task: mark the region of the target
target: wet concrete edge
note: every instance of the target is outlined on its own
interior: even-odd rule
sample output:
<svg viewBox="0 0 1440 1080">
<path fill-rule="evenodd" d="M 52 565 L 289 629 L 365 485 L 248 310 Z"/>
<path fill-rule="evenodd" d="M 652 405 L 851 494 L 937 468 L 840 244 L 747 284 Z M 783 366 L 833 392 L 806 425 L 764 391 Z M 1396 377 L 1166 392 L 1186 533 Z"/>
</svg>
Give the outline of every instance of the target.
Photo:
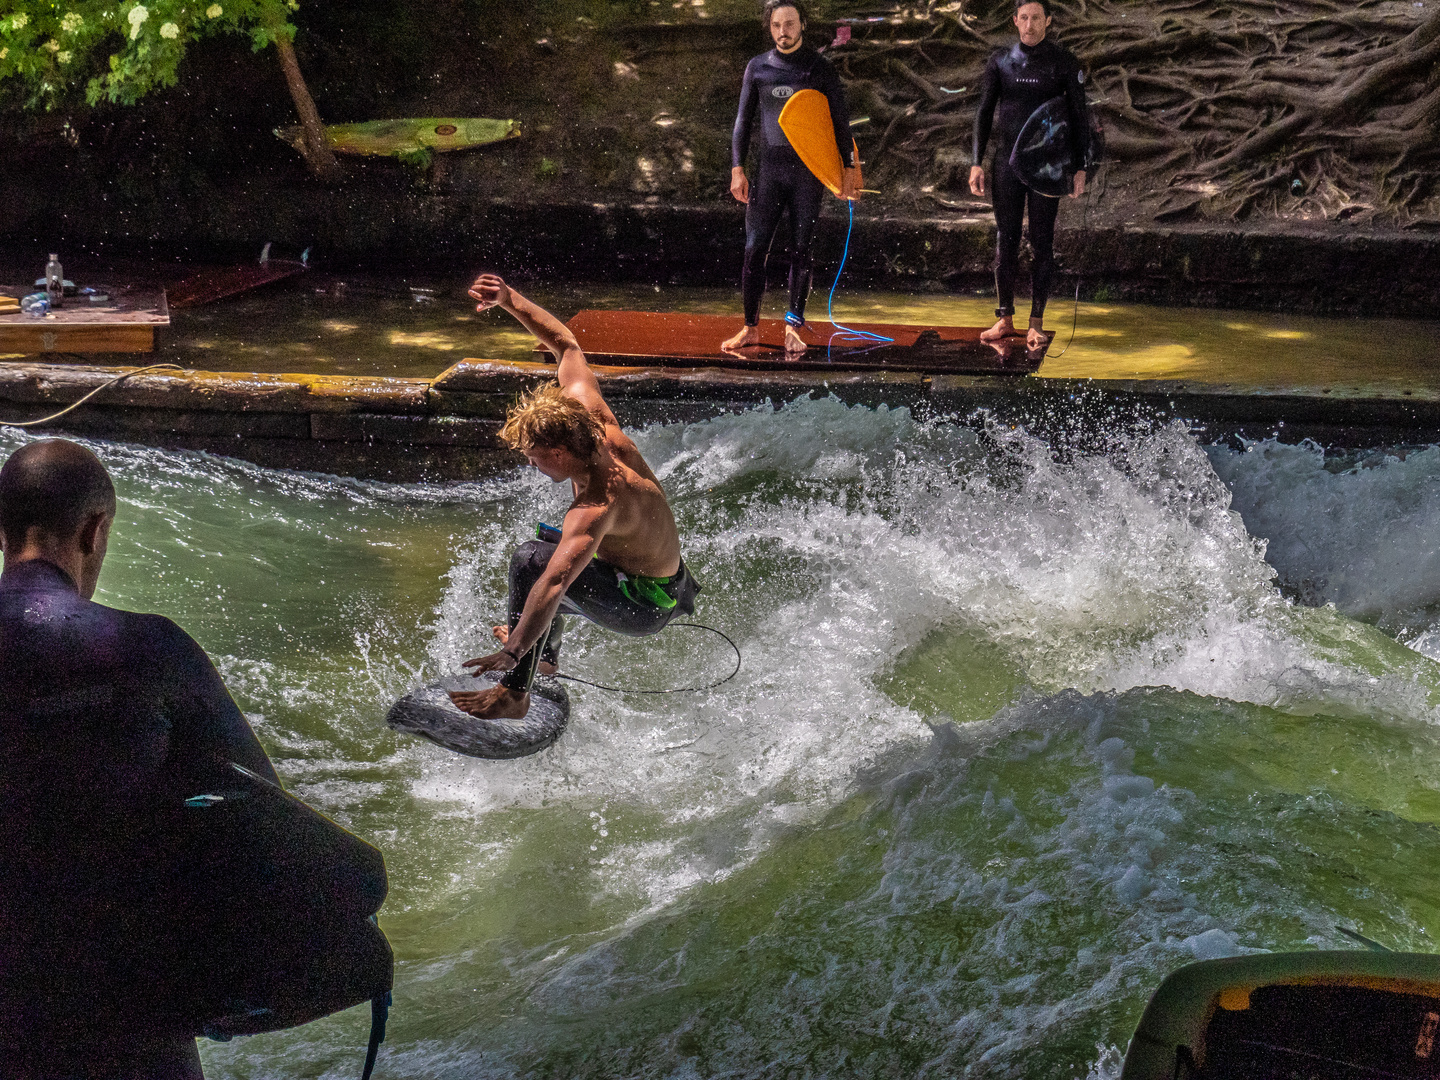
<svg viewBox="0 0 1440 1080">
<path fill-rule="evenodd" d="M 462 361 L 433 380 L 211 372 L 148 373 L 112 383 L 131 368 L 18 362 L 0 364 L 0 424 L 39 419 L 103 387 L 93 399 L 32 433 L 64 433 L 224 455 L 266 466 L 397 482 L 466 480 L 491 475 L 519 464 L 520 457 L 502 447 L 497 435 L 506 409 L 521 391 L 553 375 L 553 366 L 528 362 Z M 909 408 L 922 419 L 961 420 L 980 425 L 1022 425 L 1062 448 L 1098 445 L 1122 432 L 1182 421 L 1202 440 L 1278 438 L 1349 448 L 1432 442 L 1440 437 L 1440 391 L 1339 392 L 1323 387 L 1260 388 L 1191 383 L 856 372 L 756 372 L 710 369 L 600 367 L 596 374 L 619 419 L 627 425 L 695 421 L 765 405 L 777 408 L 799 397 L 832 395 L 849 404 Z"/>
<path fill-rule="evenodd" d="M 311 247 L 318 265 L 338 268 L 498 269 L 519 280 L 604 280 L 683 285 L 735 284 L 743 241 L 743 208 L 731 203 L 680 205 L 655 202 L 529 203 L 458 191 L 411 192 L 397 200 L 392 192 L 359 185 L 328 190 L 318 187 L 276 193 L 262 215 L 237 220 L 223 213 L 132 234 L 123 217 L 68 222 L 66 240 L 103 256 L 249 260 L 266 240 L 294 250 Z M 1058 297 L 1080 285 L 1082 298 L 1350 315 L 1431 317 L 1440 305 L 1440 236 L 1431 233 L 1370 231 L 1327 223 L 1315 226 L 1127 225 L 1086 229 L 1084 211 L 1067 209 L 1057 235 Z M 989 214 L 875 215 L 862 203 L 857 214 L 844 284 L 914 291 L 987 291 L 991 280 L 994 226 Z M 831 200 L 822 213 L 816 251 L 820 266 L 833 266 L 839 258 L 847 224 L 843 209 Z M 0 241 L 39 248 L 49 237 L 25 235 L 27 227 L 17 223 Z"/>
</svg>

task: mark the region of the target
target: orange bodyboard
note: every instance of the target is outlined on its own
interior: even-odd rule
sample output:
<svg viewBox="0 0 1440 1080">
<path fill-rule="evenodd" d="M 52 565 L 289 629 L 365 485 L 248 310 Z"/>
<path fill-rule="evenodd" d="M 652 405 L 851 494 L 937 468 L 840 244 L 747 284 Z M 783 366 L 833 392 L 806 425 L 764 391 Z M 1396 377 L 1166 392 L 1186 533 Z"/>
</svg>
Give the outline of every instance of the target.
<svg viewBox="0 0 1440 1080">
<path fill-rule="evenodd" d="M 793 94 L 782 109 L 778 122 L 781 129 L 801 160 L 832 194 L 840 196 L 843 173 L 843 163 L 836 143 L 833 124 L 827 99 L 821 92 L 811 89 L 802 89 Z M 858 161 L 858 146 L 855 151 L 855 160 Z"/>
</svg>

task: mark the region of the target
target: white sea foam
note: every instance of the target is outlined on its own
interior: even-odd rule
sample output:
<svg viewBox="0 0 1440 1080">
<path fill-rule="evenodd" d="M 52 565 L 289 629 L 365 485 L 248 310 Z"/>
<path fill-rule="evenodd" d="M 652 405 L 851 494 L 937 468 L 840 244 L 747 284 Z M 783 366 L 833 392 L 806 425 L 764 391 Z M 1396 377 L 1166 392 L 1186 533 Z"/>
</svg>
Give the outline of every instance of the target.
<svg viewBox="0 0 1440 1080">
<path fill-rule="evenodd" d="M 413 791 L 482 814 L 497 808 L 622 803 L 647 808 L 690 837 L 664 850 L 611 845 L 594 871 L 599 893 L 644 881 L 651 912 L 697 882 L 717 880 L 762 849 L 775 830 L 821 812 L 849 789 L 858 768 L 889 749 L 928 737 L 920 715 L 886 697 L 878 685 L 907 650 L 945 628 L 977 632 L 1000 648 L 1031 686 L 1046 692 L 1163 686 L 1305 713 L 1388 714 L 1434 720 L 1435 675 L 1422 661 L 1355 664 L 1354 655 L 1375 649 L 1374 632 L 1282 598 L 1261 544 L 1249 535 L 1205 453 L 1179 424 L 1144 436 L 1113 453 L 1058 461 L 1045 445 L 1021 432 L 919 424 L 903 410 L 853 409 L 827 398 L 636 433 L 641 446 L 676 498 L 689 561 L 706 587 L 699 615 L 737 637 L 746 658 L 740 677 L 714 693 L 638 699 L 573 686 L 574 721 L 563 741 L 542 756 L 497 766 L 433 753 Z M 501 615 L 507 551 L 526 534 L 513 526 L 478 530 L 457 563 L 436 619 L 430 658 L 440 669 L 493 647 L 482 629 Z M 568 632 L 566 669 L 629 685 L 682 684 L 695 676 L 694 657 L 723 671 L 723 654 L 675 629 L 650 644 L 580 630 Z M 534 476 L 504 481 L 507 502 L 524 522 L 553 516 L 565 494 Z M 724 844 L 695 840 L 707 820 L 724 821 Z"/>
<path fill-rule="evenodd" d="M 1431 446 L 1403 452 L 1374 452 L 1329 457 L 1315 444 L 1290 445 L 1266 439 L 1243 448 L 1214 447 L 1208 452 L 1218 474 L 1234 492 L 1235 503 L 1251 533 L 1268 541 L 1267 556 L 1291 589 L 1309 602 L 1332 602 L 1343 612 L 1415 634 L 1424 642 L 1433 642 L 1432 628 L 1440 611 L 1440 447 Z"/>
<path fill-rule="evenodd" d="M 1278 911 L 1318 941 L 1336 915 L 1311 892 L 1289 892 L 1275 855 L 1249 851 L 1268 834 L 1244 814 L 1217 823 L 1203 817 L 1211 792 L 1165 785 L 1133 764 L 1146 739 L 1145 687 L 1167 687 L 1208 698 L 1205 739 L 1220 742 L 1249 715 L 1226 700 L 1286 711 L 1436 721 L 1437 667 L 1335 609 L 1298 605 L 1277 590 L 1274 568 L 1339 591 L 1305 596 L 1400 624 L 1431 603 L 1420 575 L 1379 560 L 1359 566 L 1364 514 L 1330 513 L 1323 543 L 1276 552 L 1316 506 L 1362 503 L 1397 545 L 1423 543 L 1403 510 L 1426 520 L 1435 450 L 1332 473 L 1312 450 L 1273 447 L 1256 457 L 1203 450 L 1178 426 L 1120 441 L 1110 453 L 1061 457 L 1021 430 L 918 423 L 906 411 L 850 408 L 828 398 L 635 433 L 674 498 L 689 563 L 705 586 L 698 618 L 730 632 L 745 653 L 740 676 L 714 692 L 631 698 L 574 686 L 572 728 L 551 751 L 516 762 L 472 762 L 382 730 L 384 707 L 409 685 L 492 648 L 487 628 L 501 616 L 508 551 L 565 504 L 564 493 L 532 473 L 439 488 L 355 484 L 261 470 L 204 456 L 97 445 L 120 479 L 122 505 L 141 526 L 117 544 L 120 598 L 153 594 L 158 573 L 180 620 L 229 643 L 218 655 L 224 674 L 297 790 L 368 829 L 391 852 L 402 944 L 424 957 L 402 971 L 402 996 L 445 1019 L 396 1040 L 394 1076 L 510 1075 L 514 1069 L 462 1019 L 474 983 L 498 982 L 505 1004 L 573 1020 L 684 984 L 705 933 L 657 946 L 653 937 L 701 901 L 879 778 L 881 880 L 861 896 L 835 901 L 797 877 L 761 943 L 789 949 L 791 918 L 856 942 L 854 960 L 809 953 L 790 985 L 755 987 L 750 1029 L 712 1032 L 710 1045 L 758 1076 L 783 1074 L 827 1008 L 889 1046 L 913 1036 L 935 1051 L 914 1075 L 1037 1076 L 1049 1043 L 1085 1030 L 1064 1075 L 1114 1076 L 1111 1004 L 1182 961 L 1264 946 L 1254 927 Z M 1015 676 L 1016 702 L 994 718 L 930 740 L 929 715 L 896 703 L 884 688 L 925 647 L 956 652 L 982 640 Z M 571 624 L 564 659 L 568 671 L 626 685 L 679 686 L 728 669 L 724 648 L 696 630 L 639 642 Z M 371 598 L 369 574 L 403 575 L 420 554 L 449 569 L 445 587 L 408 606 Z M 536 907 L 523 944 L 491 957 L 490 890 Z M 953 912 L 965 939 L 933 948 L 894 937 L 872 964 L 865 943 L 939 912 Z M 291 602 L 277 628 L 266 604 L 318 569 L 339 575 L 332 607 Z M 339 1059 L 334 1034 L 280 1041 L 316 1071 Z M 689 1075 L 694 1061 L 655 1048 L 629 1075 Z M 547 924 L 552 879 L 582 915 Z M 377 562 L 362 528 L 392 528 Z M 1184 710 L 1172 694 L 1153 717 L 1158 725 Z M 218 601 L 209 566 L 226 565 Z M 1012 773 L 984 757 L 996 747 Z"/>
</svg>

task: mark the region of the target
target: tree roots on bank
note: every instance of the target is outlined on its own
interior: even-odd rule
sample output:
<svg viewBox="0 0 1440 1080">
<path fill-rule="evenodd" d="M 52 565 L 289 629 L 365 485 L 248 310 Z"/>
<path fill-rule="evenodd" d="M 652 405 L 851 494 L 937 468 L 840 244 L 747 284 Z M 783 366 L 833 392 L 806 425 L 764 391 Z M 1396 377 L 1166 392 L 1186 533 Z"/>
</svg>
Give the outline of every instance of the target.
<svg viewBox="0 0 1440 1080">
<path fill-rule="evenodd" d="M 1440 1 L 1386 0 L 1161 0 L 1142 4 L 1111 0 L 1056 0 L 1051 34 L 1077 54 L 1088 73 L 1089 98 L 1105 129 L 1108 157 L 1118 180 L 1136 188 L 1157 220 L 1242 218 L 1257 215 L 1356 221 L 1384 215 L 1408 225 L 1440 225 Z M 881 136 L 869 149 L 868 177 L 914 183 L 926 192 L 963 188 L 981 74 L 988 52 L 1015 41 L 1011 3 L 932 1 L 896 11 L 883 23 L 856 23 L 853 38 L 829 53 L 850 85 L 856 115 L 870 114 Z"/>
</svg>

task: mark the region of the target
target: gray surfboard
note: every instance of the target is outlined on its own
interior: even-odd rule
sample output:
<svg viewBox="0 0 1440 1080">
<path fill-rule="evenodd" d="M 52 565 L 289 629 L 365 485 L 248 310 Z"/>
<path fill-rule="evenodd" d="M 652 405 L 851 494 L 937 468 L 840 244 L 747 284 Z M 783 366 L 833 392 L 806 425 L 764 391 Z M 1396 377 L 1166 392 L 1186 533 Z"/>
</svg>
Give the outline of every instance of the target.
<svg viewBox="0 0 1440 1080">
<path fill-rule="evenodd" d="M 569 698 L 563 686 L 555 679 L 539 677 L 532 686 L 529 711 L 523 719 L 481 720 L 458 709 L 448 697 L 450 691 L 480 691 L 498 682 L 501 672 L 487 672 L 477 678 L 467 675 L 448 676 L 435 683 L 412 690 L 393 705 L 386 717 L 388 727 L 424 738 L 448 749 L 469 756 L 492 759 L 508 759 L 530 755 L 550 747 L 565 730 L 569 717 Z"/>
</svg>

